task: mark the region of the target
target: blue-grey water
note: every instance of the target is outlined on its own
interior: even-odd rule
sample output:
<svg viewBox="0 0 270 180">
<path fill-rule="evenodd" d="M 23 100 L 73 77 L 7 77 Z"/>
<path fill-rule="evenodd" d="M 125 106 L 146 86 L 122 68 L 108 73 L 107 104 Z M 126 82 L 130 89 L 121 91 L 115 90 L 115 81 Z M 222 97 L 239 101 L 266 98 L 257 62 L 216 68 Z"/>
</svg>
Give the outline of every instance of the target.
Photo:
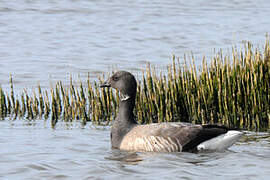
<svg viewBox="0 0 270 180">
<path fill-rule="evenodd" d="M 211 0 L 194 0 L 190 1 L 178 0 L 155 0 L 151 1 L 139 0 L 57 0 L 41 0 L 37 1 L 27 0 L 14 1 L 6 0 L 0 0 L 0 85 L 5 86 L 8 82 L 9 74 L 13 74 L 17 89 L 36 87 L 38 83 L 46 87 L 50 86 L 50 82 L 69 80 L 70 74 L 76 77 L 79 73 L 82 79 L 87 76 L 88 71 L 93 79 L 103 72 L 110 72 L 114 68 L 130 70 L 135 72 L 145 67 L 147 61 L 161 68 L 171 63 L 173 53 L 178 57 L 192 53 L 196 58 L 196 62 L 200 63 L 203 56 L 210 57 L 221 48 L 226 52 L 234 45 L 240 48 L 244 41 L 251 41 L 255 46 L 264 44 L 266 33 L 270 32 L 269 10 L 270 6 L 269 0 L 225 0 L 221 1 Z"/>
<path fill-rule="evenodd" d="M 9 179 L 13 180 L 30 179 L 117 179 L 203 179 L 251 179 L 268 180 L 270 175 L 270 137 L 269 133 L 253 133 L 249 132 L 240 141 L 225 152 L 192 154 L 194 153 L 129 153 L 116 150 L 111 150 L 109 136 L 110 138 L 109 127 L 94 126 L 90 124 L 82 126 L 78 123 L 68 124 L 62 123 L 58 123 L 55 129 L 51 129 L 49 121 L 41 121 L 30 122 L 26 120 L 6 121 L 0 121 L 0 179 Z"/>
<path fill-rule="evenodd" d="M 44 0 L 35 1 L 29 0 L 12 1 L 8 0 L 0 0 L 0 85 L 8 91 L 9 74 L 13 75 L 15 90 L 20 93 L 25 88 L 32 90 L 39 82 L 43 88 L 48 88 L 57 81 L 61 80 L 68 83 L 70 76 L 84 80 L 89 72 L 91 78 L 95 79 L 103 73 L 110 72 L 114 69 L 124 69 L 137 73 L 146 66 L 147 61 L 161 69 L 171 63 L 171 58 L 173 54 L 182 59 L 185 54 L 194 54 L 196 64 L 200 64 L 204 55 L 209 60 L 221 47 L 225 52 L 230 51 L 232 46 L 236 46 L 240 49 L 246 41 L 250 41 L 257 47 L 262 47 L 265 40 L 265 35 L 270 33 L 270 1 L 266 0 L 194 0 L 190 1 L 178 0 L 155 0 L 151 1 L 133 0 Z M 0 122 L 0 179 L 128 179 L 266 179 L 270 178 L 270 142 L 269 133 L 249 133 L 227 152 L 194 154 L 188 153 L 159 154 L 153 153 L 128 153 L 110 149 L 109 127 L 101 127 L 88 124 L 82 126 L 78 121 L 71 124 L 58 123 L 55 129 L 51 128 L 50 121 L 19 119 L 14 121 L 7 118 Z"/>
</svg>

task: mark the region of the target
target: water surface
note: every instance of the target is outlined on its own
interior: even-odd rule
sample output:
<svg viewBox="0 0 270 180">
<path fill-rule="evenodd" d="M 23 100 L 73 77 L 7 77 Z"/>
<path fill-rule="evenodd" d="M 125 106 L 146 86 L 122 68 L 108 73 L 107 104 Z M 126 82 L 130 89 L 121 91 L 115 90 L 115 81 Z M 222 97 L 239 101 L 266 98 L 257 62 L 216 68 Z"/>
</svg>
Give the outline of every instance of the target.
<svg viewBox="0 0 270 180">
<path fill-rule="evenodd" d="M 247 40 L 253 42 L 256 46 L 264 44 L 265 34 L 270 32 L 270 23 L 269 19 L 270 13 L 270 1 L 266 0 L 240 0 L 236 1 L 228 0 L 221 1 L 211 0 L 194 0 L 190 1 L 174 0 L 156 0 L 149 2 L 138 0 L 129 0 L 125 1 L 119 0 L 80 0 L 76 1 L 70 0 L 52 1 L 46 0 L 40 1 L 24 0 L 18 1 L 1 0 L 0 5 L 0 84 L 7 85 L 9 74 L 13 74 L 15 84 L 18 89 L 35 87 L 39 81 L 43 87 L 49 87 L 51 83 L 59 80 L 68 81 L 70 75 L 77 77 L 80 73 L 81 79 L 85 79 L 88 71 L 94 80 L 100 73 L 109 72 L 116 67 L 135 72 L 145 67 L 146 62 L 150 62 L 162 68 L 171 63 L 172 54 L 181 57 L 186 53 L 192 52 L 196 58 L 196 63 L 200 64 L 203 56 L 210 57 L 221 48 L 228 52 L 234 44 L 239 47 Z"/>
<path fill-rule="evenodd" d="M 129 153 L 111 149 L 109 137 L 110 135 L 109 127 L 95 126 L 88 124 L 82 127 L 79 122 L 71 124 L 58 123 L 54 130 L 50 126 L 50 122 L 41 120 L 32 122 L 23 120 L 6 120 L 0 122 L 0 179 L 107 179 L 181 179 L 256 179 L 265 180 L 269 178 L 270 174 L 270 135 L 267 133 L 249 133 L 227 151 L 226 152 L 206 153 L 192 154 L 194 153 Z"/>
</svg>

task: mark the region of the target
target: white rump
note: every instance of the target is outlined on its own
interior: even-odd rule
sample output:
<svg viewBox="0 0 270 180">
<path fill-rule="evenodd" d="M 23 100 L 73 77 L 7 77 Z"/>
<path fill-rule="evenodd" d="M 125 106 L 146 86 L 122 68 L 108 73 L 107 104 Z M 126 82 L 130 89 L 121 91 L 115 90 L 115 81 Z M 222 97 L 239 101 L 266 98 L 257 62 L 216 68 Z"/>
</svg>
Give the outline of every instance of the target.
<svg viewBox="0 0 270 180">
<path fill-rule="evenodd" d="M 242 137 L 244 133 L 239 131 L 234 130 L 230 130 L 225 134 L 223 134 L 209 140 L 202 143 L 197 146 L 197 150 L 200 151 L 223 151 L 227 149 L 231 146 Z"/>
</svg>

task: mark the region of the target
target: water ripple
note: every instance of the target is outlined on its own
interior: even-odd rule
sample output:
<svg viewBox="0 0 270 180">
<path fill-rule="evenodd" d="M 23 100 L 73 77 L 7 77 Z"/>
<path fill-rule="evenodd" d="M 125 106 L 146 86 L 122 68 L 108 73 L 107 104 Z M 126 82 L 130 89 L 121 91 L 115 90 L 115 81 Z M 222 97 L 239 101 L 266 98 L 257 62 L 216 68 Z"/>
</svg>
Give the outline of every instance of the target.
<svg viewBox="0 0 270 180">
<path fill-rule="evenodd" d="M 145 64 L 146 60 L 162 69 L 171 62 L 171 55 L 174 54 L 182 58 L 185 53 L 189 55 L 192 51 L 199 65 L 204 54 L 209 59 L 214 53 L 214 48 L 229 48 L 233 45 L 241 45 L 243 40 L 249 40 L 256 44 L 263 44 L 269 28 L 268 18 L 270 3 L 266 0 L 262 0 L 258 3 L 254 1 L 243 0 L 239 1 L 214 1 L 210 0 L 204 1 L 199 0 L 180 2 L 176 0 L 170 1 L 159 0 L 149 3 L 138 1 L 88 1 L 84 0 L 76 1 L 64 0 L 60 2 L 56 1 L 22 1 L 18 3 L 5 0 L 1 1 L 0 14 L 1 27 L 0 32 L 0 68 L 1 73 L 0 82 L 3 87 L 8 87 L 8 77 L 10 73 L 15 75 L 15 89 L 31 88 L 36 87 L 38 82 L 44 87 L 50 87 L 50 83 L 54 83 L 59 80 L 66 81 L 71 74 L 81 74 L 83 80 L 87 78 L 88 71 L 94 81 L 101 72 L 109 72 L 111 67 L 116 66 L 121 69 L 131 70 L 137 73 Z"/>
<path fill-rule="evenodd" d="M 51 179 L 57 178 L 62 179 L 68 178 L 75 179 L 88 179 L 86 178 L 98 179 L 102 177 L 106 179 L 118 179 L 118 177 L 136 179 L 154 179 L 159 178 L 164 179 L 208 179 L 214 177 L 220 179 L 240 179 L 249 177 L 251 179 L 263 179 L 270 175 L 268 158 L 269 152 L 269 134 L 265 133 L 247 133 L 248 143 L 244 138 L 229 150 L 221 153 L 201 153 L 197 154 L 189 153 L 133 153 L 110 149 L 110 132 L 108 127 L 93 126 L 89 123 L 83 129 L 75 125 L 71 130 L 68 125 L 64 126 L 60 126 L 54 130 L 49 128 L 41 121 L 37 121 L 35 128 L 24 128 L 22 120 L 16 120 L 11 124 L 7 121 L 1 121 L 1 127 L 6 127 L 0 130 L 0 177 L 11 179 L 17 179 L 20 177 L 30 178 L 34 177 L 38 179 L 42 178 Z M 8 148 L 10 144 L 14 145 L 12 149 Z M 8 138 L 10 141 L 3 141 Z"/>
</svg>

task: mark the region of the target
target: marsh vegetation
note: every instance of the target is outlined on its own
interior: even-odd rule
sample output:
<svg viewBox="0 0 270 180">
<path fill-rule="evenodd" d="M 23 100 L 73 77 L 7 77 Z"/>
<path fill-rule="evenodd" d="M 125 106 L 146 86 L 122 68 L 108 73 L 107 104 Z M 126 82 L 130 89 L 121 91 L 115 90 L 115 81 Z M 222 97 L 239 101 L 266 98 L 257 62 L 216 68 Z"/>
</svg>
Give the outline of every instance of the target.
<svg viewBox="0 0 270 180">
<path fill-rule="evenodd" d="M 166 70 L 161 71 L 150 65 L 142 72 L 142 76 L 138 77 L 138 82 L 135 113 L 139 122 L 144 123 L 178 121 L 204 124 L 208 123 L 212 123 L 251 130 L 265 130 L 270 128 L 270 52 L 269 41 L 267 40 L 263 48 L 255 48 L 248 42 L 244 49 L 239 51 L 237 48 L 232 48 L 231 53 L 225 54 L 220 52 L 210 60 L 202 59 L 202 65 L 196 66 L 194 62 L 194 58 L 188 58 L 180 59 L 173 56 L 172 60 L 172 64 L 168 66 Z M 51 89 L 42 89 L 39 84 L 37 89 L 30 92 L 24 90 L 20 93 L 14 93 L 13 82 L 12 76 L 10 76 L 10 91 L 6 92 L 0 87 L 0 114 L 1 118 L 9 117 L 13 119 L 20 118 L 25 118 L 30 120 L 39 119 L 50 119 L 53 126 L 58 120 L 65 121 L 79 121 L 85 124 L 88 120 L 98 124 L 109 124 L 114 118 L 117 113 L 119 99 L 118 94 L 111 89 L 100 89 L 99 85 L 104 79 L 103 75 L 99 81 L 91 81 L 89 76 L 87 82 L 80 82 L 75 86 L 71 78 L 69 85 L 65 85 L 60 81 L 54 85 Z"/>
</svg>

